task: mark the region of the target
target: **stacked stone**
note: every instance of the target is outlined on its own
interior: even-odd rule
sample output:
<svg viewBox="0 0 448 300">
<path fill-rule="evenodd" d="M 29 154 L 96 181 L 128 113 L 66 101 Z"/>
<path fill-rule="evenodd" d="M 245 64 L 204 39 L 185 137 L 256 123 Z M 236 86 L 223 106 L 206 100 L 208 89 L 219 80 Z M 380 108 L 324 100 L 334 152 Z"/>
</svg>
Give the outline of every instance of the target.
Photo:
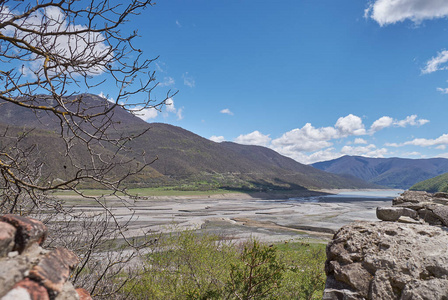
<svg viewBox="0 0 448 300">
<path fill-rule="evenodd" d="M 431 193 L 415 191 L 406 191 L 398 197 L 393 200 L 392 207 L 377 207 L 377 218 L 384 221 L 394 221 L 406 223 L 437 225 L 448 226 L 448 193 Z"/>
<path fill-rule="evenodd" d="M 67 281 L 71 271 L 79 262 L 77 256 L 72 252 L 64 248 L 59 248 L 52 250 L 45 250 L 41 246 L 47 235 L 47 228 L 42 222 L 29 218 L 13 215 L 4 215 L 0 217 L 0 300 L 22 299 L 39 300 L 51 299 L 60 300 L 87 300 L 91 298 L 88 292 L 81 288 L 75 289 L 71 283 Z"/>
</svg>

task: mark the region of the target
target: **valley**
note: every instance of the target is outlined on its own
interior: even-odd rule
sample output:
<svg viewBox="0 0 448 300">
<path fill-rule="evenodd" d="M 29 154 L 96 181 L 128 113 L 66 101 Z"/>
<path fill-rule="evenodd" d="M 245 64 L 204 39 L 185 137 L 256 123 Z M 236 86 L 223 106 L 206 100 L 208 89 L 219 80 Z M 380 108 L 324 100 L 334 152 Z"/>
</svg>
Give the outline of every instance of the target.
<svg viewBox="0 0 448 300">
<path fill-rule="evenodd" d="M 251 195 L 239 193 L 187 196 L 154 196 L 143 199 L 117 198 L 107 197 L 103 202 L 122 223 L 130 221 L 129 227 L 126 234 L 130 237 L 138 237 L 146 231 L 155 234 L 189 229 L 216 234 L 238 240 L 245 240 L 253 237 L 266 242 L 280 242 L 298 240 L 328 241 L 337 230 L 342 226 L 356 220 L 376 220 L 375 210 L 377 206 L 390 206 L 394 195 L 398 194 L 399 190 L 387 191 L 346 191 L 339 194 L 332 194 L 316 193 L 312 196 L 299 194 L 293 198 L 267 198 L 274 195 Z M 58 197 L 65 201 L 66 206 L 74 206 L 75 211 L 82 212 L 93 215 L 104 210 L 97 203 L 72 195 L 63 195 Z"/>
</svg>

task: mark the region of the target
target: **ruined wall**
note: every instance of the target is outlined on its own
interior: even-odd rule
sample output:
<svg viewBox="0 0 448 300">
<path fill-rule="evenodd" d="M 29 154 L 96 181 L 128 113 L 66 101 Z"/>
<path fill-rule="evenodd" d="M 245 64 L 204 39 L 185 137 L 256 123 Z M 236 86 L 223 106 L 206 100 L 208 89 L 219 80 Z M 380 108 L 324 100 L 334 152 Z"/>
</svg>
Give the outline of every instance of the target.
<svg viewBox="0 0 448 300">
<path fill-rule="evenodd" d="M 43 300 L 47 299 L 64 300 L 87 300 L 91 298 L 88 292 L 81 288 L 75 289 L 68 279 L 71 271 L 78 263 L 78 259 L 76 255 L 68 249 L 60 248 L 45 250 L 41 246 L 47 235 L 47 228 L 42 222 L 29 218 L 13 215 L 4 215 L 0 217 L 0 300 L 15 300 L 20 299 Z"/>
</svg>

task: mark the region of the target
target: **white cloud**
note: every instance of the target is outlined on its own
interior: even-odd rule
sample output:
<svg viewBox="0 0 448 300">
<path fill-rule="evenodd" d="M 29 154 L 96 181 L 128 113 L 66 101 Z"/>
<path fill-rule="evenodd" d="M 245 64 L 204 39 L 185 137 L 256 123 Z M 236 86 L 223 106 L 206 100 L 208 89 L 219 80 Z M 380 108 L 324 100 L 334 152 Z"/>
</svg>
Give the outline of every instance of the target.
<svg viewBox="0 0 448 300">
<path fill-rule="evenodd" d="M 370 128 L 371 132 L 376 132 L 385 128 L 389 127 L 394 123 L 393 118 L 392 118 L 388 116 L 384 116 L 380 118 L 373 123 Z"/>
<path fill-rule="evenodd" d="M 348 116 L 344 117 L 340 117 L 337 121 L 335 125 L 335 127 L 341 134 L 341 136 L 358 135 L 362 135 L 366 134 L 365 128 L 361 118 L 357 116 L 350 114 Z"/>
<path fill-rule="evenodd" d="M 345 117 L 340 117 L 337 121 L 334 127 L 327 127 L 315 128 L 310 123 L 306 123 L 301 129 L 294 129 L 284 134 L 279 138 L 272 140 L 272 148 L 281 153 L 299 152 L 303 151 L 307 152 L 320 150 L 332 146 L 333 144 L 330 140 L 342 138 L 349 136 L 366 134 L 366 131 L 360 117 L 350 114 Z"/>
<path fill-rule="evenodd" d="M 177 20 L 175 22 L 178 27 L 181 28 L 182 27 L 181 23 Z"/>
<path fill-rule="evenodd" d="M 332 147 L 322 150 L 314 152 L 309 154 L 302 152 L 280 152 L 281 154 L 292 158 L 299 162 L 306 164 L 310 164 L 321 161 L 325 161 L 335 159 L 341 157 L 345 155 L 352 155 L 370 157 L 384 157 L 384 155 L 388 154 L 388 150 L 385 148 L 377 148 L 373 144 L 363 147 L 357 147 L 345 146 L 338 152 Z"/>
<path fill-rule="evenodd" d="M 373 123 L 370 128 L 370 134 L 372 134 L 380 130 L 393 126 L 397 127 L 416 126 L 421 126 L 431 121 L 424 119 L 418 119 L 417 115 L 411 115 L 402 120 L 395 120 L 392 118 L 388 116 L 384 116 L 380 118 Z"/>
<path fill-rule="evenodd" d="M 225 141 L 225 140 L 224 136 L 216 136 L 214 135 L 210 137 L 209 140 L 219 143 Z"/>
<path fill-rule="evenodd" d="M 183 107 L 179 109 L 178 109 L 176 114 L 177 118 L 177 120 L 182 120 L 183 118 Z"/>
<path fill-rule="evenodd" d="M 425 147 L 429 146 L 442 145 L 447 145 L 448 143 L 448 134 L 443 134 L 443 135 L 435 139 L 431 139 L 419 138 L 403 143 L 403 145 L 412 145 Z"/>
<path fill-rule="evenodd" d="M 354 144 L 366 144 L 369 143 L 365 140 L 361 138 L 357 138 L 354 140 Z"/>
<path fill-rule="evenodd" d="M 387 143 L 385 144 L 386 146 L 399 147 L 410 145 L 416 146 L 427 147 L 431 146 L 442 145 L 443 146 L 448 145 L 448 134 L 443 134 L 443 135 L 435 139 L 417 138 L 413 140 L 404 142 L 405 143 Z M 437 147 L 439 149 L 443 149 L 438 147 Z"/>
<path fill-rule="evenodd" d="M 441 158 L 448 158 L 448 153 L 442 153 L 437 155 L 434 157 Z"/>
<path fill-rule="evenodd" d="M 145 121 L 148 121 L 157 117 L 162 110 L 161 109 L 152 107 L 144 108 L 141 106 L 136 106 L 129 110 L 132 113 L 136 116 L 139 117 Z M 176 115 L 178 120 L 182 120 L 183 118 L 182 111 L 183 113 L 183 108 L 177 109 L 176 108 L 174 104 L 174 102 L 172 98 L 168 98 L 165 102 L 165 106 L 166 110 L 164 111 L 162 115 L 164 117 L 168 117 L 170 113 L 171 114 L 175 114 Z"/>
<path fill-rule="evenodd" d="M 176 109 L 174 105 L 174 102 L 172 98 L 168 98 L 165 102 L 166 107 L 166 111 L 169 112 L 176 113 Z"/>
<path fill-rule="evenodd" d="M 292 151 L 296 152 L 305 151 L 314 151 L 328 147 L 332 145 L 332 143 L 327 141 L 332 139 L 337 138 L 339 135 L 338 131 L 332 127 L 314 128 L 310 123 L 306 123 L 301 129 L 294 129 L 284 134 L 279 138 L 273 140 L 272 145 L 274 149 L 280 152 L 287 152 Z"/>
<path fill-rule="evenodd" d="M 441 150 L 445 150 L 446 149 L 446 145 L 440 145 L 434 148 Z"/>
<path fill-rule="evenodd" d="M 345 155 L 365 156 L 370 157 L 384 157 L 385 154 L 389 151 L 385 148 L 378 149 L 374 144 L 369 144 L 371 145 L 363 146 L 359 146 L 355 147 L 349 146 L 344 146 L 341 150 L 340 152 Z"/>
<path fill-rule="evenodd" d="M 195 87 L 195 82 L 194 78 L 188 75 L 188 72 L 187 72 L 183 74 L 182 77 L 184 80 L 184 85 L 188 86 L 192 88 Z"/>
<path fill-rule="evenodd" d="M 397 143 L 386 143 L 383 145 L 390 147 L 401 147 L 401 145 Z"/>
<path fill-rule="evenodd" d="M 421 153 L 419 152 L 413 151 L 415 152 L 406 152 L 401 155 L 405 156 L 421 156 Z"/>
<path fill-rule="evenodd" d="M 321 150 L 308 155 L 302 152 L 298 152 L 292 153 L 289 155 L 285 153 L 283 155 L 290 157 L 301 163 L 306 164 L 310 164 L 321 161 L 325 161 L 335 159 L 340 157 L 344 155 L 343 154 L 334 152 L 334 148 L 326 148 L 328 149 Z"/>
<path fill-rule="evenodd" d="M 164 62 L 158 61 L 154 63 L 156 64 L 155 65 L 158 72 L 164 73 L 166 72 L 165 68 L 166 70 L 166 64 Z"/>
<path fill-rule="evenodd" d="M 97 95 L 102 98 L 107 100 L 108 101 L 112 103 L 115 103 L 115 101 L 112 97 L 108 98 L 107 95 L 105 95 L 101 90 L 100 94 Z"/>
<path fill-rule="evenodd" d="M 47 7 L 43 10 L 38 10 L 29 15 L 14 21 L 26 30 L 21 30 L 13 26 L 6 26 L 0 31 L 7 36 L 15 36 L 22 39 L 33 47 L 40 49 L 44 49 L 59 59 L 56 65 L 51 59 L 47 64 L 52 74 L 72 72 L 74 76 L 80 68 L 88 70 L 87 75 L 99 75 L 105 72 L 106 65 L 113 63 L 113 54 L 110 46 L 103 42 L 106 38 L 101 34 L 96 32 L 88 31 L 86 26 L 73 24 L 71 20 L 64 14 L 62 10 L 56 7 Z M 22 67 L 22 73 L 32 76 L 44 77 L 43 69 L 44 57 L 24 51 L 23 53 L 18 52 L 14 55 L 24 55 L 22 60 L 31 62 Z M 21 15 L 17 12 L 12 13 L 6 6 L 2 6 L 0 14 L 0 23 L 5 24 L 11 21 L 14 15 Z M 72 34 L 56 34 L 59 33 L 67 33 L 69 32 L 79 32 Z M 93 60 L 98 62 L 92 65 Z"/>
<path fill-rule="evenodd" d="M 438 91 L 442 93 L 443 94 L 448 94 L 448 88 L 440 88 L 440 87 L 436 89 Z"/>
<path fill-rule="evenodd" d="M 157 117 L 159 111 L 155 108 L 152 107 L 150 108 L 135 107 L 131 112 L 136 116 L 140 118 L 145 121 L 148 121 Z"/>
<path fill-rule="evenodd" d="M 367 140 L 358 136 L 372 134 L 377 131 L 387 127 L 393 127 L 420 126 L 430 121 L 423 119 L 418 119 L 417 115 L 412 115 L 401 120 L 397 120 L 387 116 L 381 117 L 373 123 L 367 132 L 361 118 L 352 114 L 338 118 L 334 126 L 316 128 L 310 123 L 306 123 L 302 128 L 298 128 L 288 131 L 278 138 L 271 140 L 268 135 L 264 135 L 257 131 L 247 135 L 241 135 L 234 141 L 244 144 L 254 144 L 266 146 L 285 156 L 290 157 L 302 163 L 311 163 L 319 161 L 332 159 L 346 155 L 354 155 L 372 157 L 382 157 L 393 154 L 385 147 L 379 148 L 373 144 L 368 144 Z M 353 142 L 349 142 L 338 151 L 335 148 L 334 144 L 341 144 L 341 140 L 351 136 L 357 136 Z M 403 146 L 402 144 L 391 143 L 384 146 L 397 147 Z"/>
<path fill-rule="evenodd" d="M 272 139 L 268 136 L 270 135 L 265 135 L 261 133 L 258 131 L 254 131 L 254 132 L 244 135 L 240 135 L 233 141 L 240 144 L 251 145 L 268 146 L 271 140 Z"/>
<path fill-rule="evenodd" d="M 448 16 L 448 2 L 444 0 L 376 0 L 365 10 L 365 16 L 370 17 L 380 24 L 382 26 L 399 22 L 401 22 L 407 19 L 417 23 L 417 24 L 426 19 L 442 18 Z"/>
<path fill-rule="evenodd" d="M 422 69 L 422 74 L 427 74 L 432 73 L 439 70 L 446 70 L 448 67 L 442 65 L 448 62 L 448 53 L 447 49 L 442 51 L 438 52 L 437 56 L 434 57 L 429 60 L 426 64 L 425 68 Z"/>
<path fill-rule="evenodd" d="M 164 80 L 158 84 L 160 85 L 158 86 L 171 86 L 175 84 L 175 80 L 171 77 L 167 76 L 169 77 L 164 77 Z"/>
<path fill-rule="evenodd" d="M 407 125 L 416 126 L 421 126 L 431 121 L 424 119 L 418 119 L 417 121 L 417 115 L 410 115 L 412 116 L 408 116 L 403 120 L 397 121 L 393 124 L 399 127 L 406 127 Z"/>
<path fill-rule="evenodd" d="M 223 109 L 219 112 L 223 114 L 233 115 L 235 114 L 231 111 L 229 110 L 231 109 L 226 108 L 224 109 Z"/>
</svg>

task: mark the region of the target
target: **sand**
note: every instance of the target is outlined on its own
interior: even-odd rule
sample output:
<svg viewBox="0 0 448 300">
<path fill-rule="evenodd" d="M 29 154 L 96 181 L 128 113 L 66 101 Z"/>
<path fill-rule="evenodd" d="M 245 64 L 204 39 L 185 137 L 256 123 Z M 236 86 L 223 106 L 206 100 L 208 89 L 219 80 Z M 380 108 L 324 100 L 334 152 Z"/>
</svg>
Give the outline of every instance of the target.
<svg viewBox="0 0 448 300">
<path fill-rule="evenodd" d="M 207 196 L 154 197 L 142 199 L 127 199 L 123 202 L 116 199 L 109 199 L 105 202 L 122 222 L 130 221 L 130 230 L 126 233 L 130 236 L 141 236 L 144 230 L 154 233 L 190 229 L 217 234 L 233 239 L 241 239 L 256 238 L 263 241 L 276 242 L 310 239 L 328 241 L 340 227 L 355 220 L 377 221 L 375 210 L 377 206 L 391 206 L 391 198 L 366 198 L 362 199 L 350 197 L 327 197 L 325 193 L 317 192 L 312 192 L 305 194 L 297 194 L 291 200 L 290 195 L 266 194 L 222 194 Z M 91 202 L 88 206 L 77 205 L 76 210 L 81 210 L 92 214 L 102 209 Z"/>
</svg>

